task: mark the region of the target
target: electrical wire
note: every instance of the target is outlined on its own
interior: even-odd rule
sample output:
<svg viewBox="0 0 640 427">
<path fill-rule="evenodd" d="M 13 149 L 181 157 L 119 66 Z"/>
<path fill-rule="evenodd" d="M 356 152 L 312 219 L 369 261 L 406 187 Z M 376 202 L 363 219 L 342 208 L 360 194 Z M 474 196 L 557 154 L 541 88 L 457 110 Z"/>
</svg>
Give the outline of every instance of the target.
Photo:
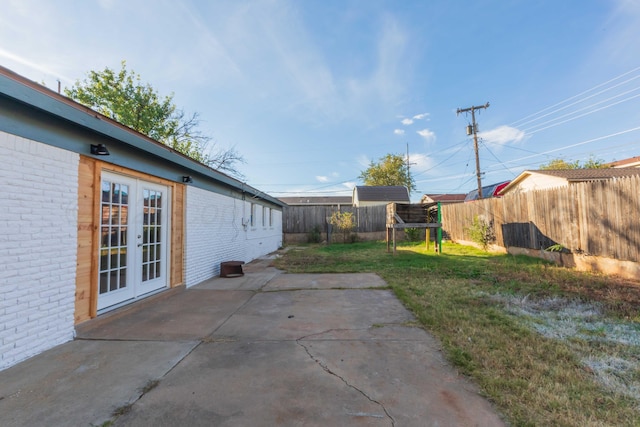
<svg viewBox="0 0 640 427">
<path fill-rule="evenodd" d="M 609 91 L 615 88 L 623 85 L 633 80 L 640 78 L 640 74 L 634 77 L 611 87 L 598 92 L 587 97 L 574 102 L 569 104 L 550 112 L 530 120 L 518 124 L 518 126 L 522 126 L 536 121 L 554 114 L 558 112 L 566 109 L 570 107 L 581 103 L 587 100 Z M 632 91 L 637 89 L 640 87 L 635 87 Z"/>
<path fill-rule="evenodd" d="M 515 173 L 510 169 L 489 149 L 487 145 L 482 142 L 484 141 L 479 141 L 482 146 L 492 155 L 499 164 L 503 166 L 504 169 L 511 173 L 513 177 L 516 177 L 518 175 Z"/>
<path fill-rule="evenodd" d="M 635 95 L 613 103 L 579 115 L 538 129 L 535 129 L 536 126 L 541 126 L 546 124 L 551 123 L 564 117 L 572 115 L 580 111 L 590 108 L 603 102 L 606 102 L 624 94 L 616 96 L 582 108 L 570 113 L 564 115 L 528 129 L 522 130 L 524 132 L 528 135 L 531 135 L 539 132 L 568 122 L 597 112 L 628 101 L 636 98 L 640 97 L 640 93 Z M 640 89 L 640 87 L 633 89 L 633 91 Z"/>
<path fill-rule="evenodd" d="M 633 69 L 609 80 L 584 91 L 576 95 L 572 96 L 550 106 L 531 114 L 526 116 L 511 123 L 510 126 L 517 126 L 521 124 L 520 122 L 529 118 L 532 117 L 563 104 L 568 101 L 570 101 L 588 93 L 594 90 L 604 86 L 621 78 L 632 73 L 640 70 L 640 66 Z"/>
</svg>

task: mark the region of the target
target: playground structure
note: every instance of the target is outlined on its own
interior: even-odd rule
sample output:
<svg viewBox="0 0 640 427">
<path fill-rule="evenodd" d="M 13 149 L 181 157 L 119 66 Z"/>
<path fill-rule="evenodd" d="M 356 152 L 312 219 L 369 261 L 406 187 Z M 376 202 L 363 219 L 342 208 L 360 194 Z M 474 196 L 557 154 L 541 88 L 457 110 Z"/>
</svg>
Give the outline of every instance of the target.
<svg viewBox="0 0 640 427">
<path fill-rule="evenodd" d="M 393 243 L 393 253 L 396 254 L 396 230 L 400 229 L 415 228 L 424 228 L 426 246 L 428 249 L 432 228 L 436 231 L 434 246 L 436 252 L 441 253 L 442 234 L 441 213 L 441 206 L 439 202 L 424 204 L 408 204 L 390 203 L 387 205 L 386 218 L 386 232 L 387 252 L 390 252 L 390 244 Z"/>
</svg>

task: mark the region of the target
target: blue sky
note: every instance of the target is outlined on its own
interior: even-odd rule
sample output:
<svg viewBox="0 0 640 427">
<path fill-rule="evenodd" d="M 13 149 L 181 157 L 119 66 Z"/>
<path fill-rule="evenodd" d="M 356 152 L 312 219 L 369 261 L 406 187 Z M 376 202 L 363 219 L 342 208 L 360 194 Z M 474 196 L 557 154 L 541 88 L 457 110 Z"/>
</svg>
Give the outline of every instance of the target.
<svg viewBox="0 0 640 427">
<path fill-rule="evenodd" d="M 249 184 L 274 196 L 317 195 L 349 195 L 362 170 L 388 153 L 406 155 L 407 147 L 418 191 L 411 196 L 415 202 L 425 193 L 465 193 L 476 187 L 473 143 L 464 130 L 471 118 L 455 110 L 490 102 L 490 107 L 476 115 L 481 137 L 480 154 L 483 185 L 513 178 L 526 169 L 534 169 L 554 158 L 585 161 L 591 156 L 608 162 L 640 155 L 640 0 L 469 1 L 287 0 L 244 1 L 106 0 L 4 0 L 0 23 L 0 64 L 48 87 L 69 86 L 92 70 L 119 68 L 122 60 L 163 95 L 174 94 L 176 104 L 188 112 L 200 112 L 202 129 L 222 148 L 234 146 L 248 161 L 239 167 Z"/>
</svg>

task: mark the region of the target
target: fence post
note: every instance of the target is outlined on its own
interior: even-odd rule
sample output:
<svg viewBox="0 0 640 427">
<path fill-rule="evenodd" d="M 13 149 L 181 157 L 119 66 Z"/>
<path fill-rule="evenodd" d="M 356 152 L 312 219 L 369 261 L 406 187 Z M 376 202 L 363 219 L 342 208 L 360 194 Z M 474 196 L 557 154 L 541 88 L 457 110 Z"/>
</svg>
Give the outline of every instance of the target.
<svg viewBox="0 0 640 427">
<path fill-rule="evenodd" d="M 437 237 L 438 253 L 441 254 L 442 252 L 442 228 L 441 226 L 437 228 Z M 441 206 L 441 202 L 437 202 L 437 222 L 441 224 L 442 220 Z"/>
</svg>

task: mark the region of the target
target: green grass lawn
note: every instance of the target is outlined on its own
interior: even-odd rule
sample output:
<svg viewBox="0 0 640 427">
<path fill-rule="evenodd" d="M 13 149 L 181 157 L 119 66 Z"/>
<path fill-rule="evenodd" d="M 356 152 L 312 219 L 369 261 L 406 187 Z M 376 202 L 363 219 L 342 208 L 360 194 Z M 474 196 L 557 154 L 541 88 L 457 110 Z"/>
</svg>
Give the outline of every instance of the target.
<svg viewBox="0 0 640 427">
<path fill-rule="evenodd" d="M 474 248 L 451 244 L 444 244 L 442 256 L 426 250 L 423 244 L 402 244 L 395 255 L 387 253 L 385 242 L 360 243 L 309 246 L 291 249 L 276 261 L 276 266 L 292 273 L 375 272 L 387 282 L 401 301 L 413 312 L 421 325 L 439 339 L 450 362 L 476 382 L 484 393 L 514 426 L 586 426 L 591 425 L 640 426 L 640 287 L 637 283 L 564 269 L 530 257 L 487 253 Z M 565 311 L 554 315 L 553 308 L 578 312 L 578 320 L 568 320 Z M 596 307 L 599 314 L 594 314 L 583 307 Z M 625 369 L 611 372 L 618 364 Z M 614 331 L 624 331 L 614 337 Z"/>
</svg>

